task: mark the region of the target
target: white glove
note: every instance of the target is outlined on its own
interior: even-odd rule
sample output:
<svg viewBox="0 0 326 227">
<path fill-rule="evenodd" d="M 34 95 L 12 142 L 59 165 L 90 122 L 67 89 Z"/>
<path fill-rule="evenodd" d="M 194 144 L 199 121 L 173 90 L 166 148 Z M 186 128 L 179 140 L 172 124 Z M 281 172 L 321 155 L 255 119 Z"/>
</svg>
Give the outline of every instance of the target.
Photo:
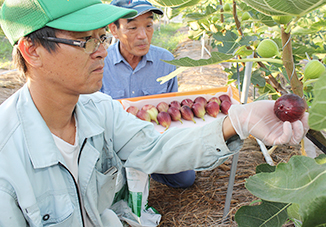
<svg viewBox="0 0 326 227">
<path fill-rule="evenodd" d="M 288 144 L 292 145 L 297 144 L 300 142 L 307 132 L 309 128 L 308 123 L 308 113 L 305 113 L 301 119 L 291 123 L 287 121 L 285 122 L 278 119 L 274 113 L 274 105 L 275 101 L 265 100 L 263 101 L 257 101 L 247 104 L 241 105 L 233 104 L 230 108 L 228 112 L 229 117 L 233 127 L 242 140 L 247 138 L 250 134 L 255 137 L 259 139 L 266 145 L 273 145 Z"/>
</svg>

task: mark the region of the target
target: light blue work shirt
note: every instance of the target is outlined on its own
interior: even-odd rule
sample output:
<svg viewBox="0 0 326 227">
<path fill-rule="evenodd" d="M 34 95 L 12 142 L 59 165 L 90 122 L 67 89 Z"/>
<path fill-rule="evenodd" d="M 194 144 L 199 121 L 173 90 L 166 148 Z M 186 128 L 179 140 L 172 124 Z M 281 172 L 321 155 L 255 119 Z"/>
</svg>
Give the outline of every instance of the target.
<svg viewBox="0 0 326 227">
<path fill-rule="evenodd" d="M 156 131 L 152 123 L 137 119 L 134 115 L 127 113 L 119 102 L 100 92 L 88 95 L 81 95 L 76 105 L 75 112 L 79 127 L 78 135 L 80 144 L 78 182 L 80 190 L 78 192 L 74 178 L 66 166 L 64 159 L 56 146 L 51 133 L 45 122 L 35 106 L 29 92 L 27 85 L 24 86 L 3 103 L 0 107 L 0 226 L 9 227 L 34 226 L 32 227 L 53 226 L 78 227 L 83 225 L 80 198 L 82 198 L 86 212 L 95 226 L 110 226 L 107 220 L 113 220 L 117 216 L 112 212 L 108 212 L 115 195 L 126 183 L 124 167 L 131 167 L 147 173 L 175 173 L 191 169 L 200 170 L 212 169 L 221 164 L 228 157 L 240 150 L 242 142 L 237 136 L 225 143 L 223 138 L 222 129 L 223 119 L 218 119 L 213 122 L 202 127 L 184 129 L 172 128 L 161 134 Z"/>
<path fill-rule="evenodd" d="M 101 92 L 109 95 L 114 99 L 118 99 L 158 94 L 173 92 L 178 92 L 178 87 L 177 76 L 167 82 L 162 84 L 156 81 L 159 77 L 165 76 L 173 72 L 176 68 L 175 66 L 164 62 L 160 59 L 167 60 L 173 60 L 174 58 L 172 54 L 165 49 L 151 45 L 147 54 L 143 56 L 134 71 L 129 64 L 120 53 L 119 48 L 119 41 L 107 48 L 108 54 L 104 61 L 105 61 Z"/>
</svg>

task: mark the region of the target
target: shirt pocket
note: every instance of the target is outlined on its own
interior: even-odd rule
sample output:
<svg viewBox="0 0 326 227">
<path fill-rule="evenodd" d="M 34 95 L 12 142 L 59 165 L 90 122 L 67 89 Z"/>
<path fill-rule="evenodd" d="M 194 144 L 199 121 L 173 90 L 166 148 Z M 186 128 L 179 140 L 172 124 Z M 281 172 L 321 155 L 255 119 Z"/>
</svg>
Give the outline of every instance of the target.
<svg viewBox="0 0 326 227">
<path fill-rule="evenodd" d="M 159 83 L 157 86 L 153 86 L 144 88 L 141 89 L 144 95 L 153 95 L 157 94 L 168 93 L 167 83 L 165 83 L 161 85 Z"/>
<path fill-rule="evenodd" d="M 113 167 L 109 168 L 106 172 L 102 173 L 96 170 L 96 178 L 98 194 L 98 209 L 99 213 L 102 213 L 105 209 L 110 207 L 114 199 L 115 193 L 116 182 L 118 171 L 117 167 L 111 166 Z"/>
<path fill-rule="evenodd" d="M 43 198 L 38 200 L 38 203 L 30 207 L 24 209 L 24 214 L 30 226 L 51 226 L 55 227 L 68 226 L 72 226 L 73 222 L 73 215 L 75 207 L 71 201 L 69 195 L 65 194 L 57 195 L 50 194 Z"/>
</svg>

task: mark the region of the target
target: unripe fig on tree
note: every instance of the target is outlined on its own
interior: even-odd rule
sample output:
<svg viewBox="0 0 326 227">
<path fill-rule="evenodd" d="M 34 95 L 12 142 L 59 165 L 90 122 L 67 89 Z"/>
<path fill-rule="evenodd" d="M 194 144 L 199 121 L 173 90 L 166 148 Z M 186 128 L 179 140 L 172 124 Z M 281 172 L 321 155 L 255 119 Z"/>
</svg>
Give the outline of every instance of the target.
<svg viewBox="0 0 326 227">
<path fill-rule="evenodd" d="M 293 16 L 287 15 L 285 16 L 272 16 L 272 18 L 276 23 L 281 24 L 287 24 L 292 20 Z"/>
<path fill-rule="evenodd" d="M 248 20 L 252 17 L 251 16 L 248 12 L 245 12 L 243 13 L 241 19 L 242 17 L 242 21 Z"/>
<path fill-rule="evenodd" d="M 231 4 L 227 3 L 225 3 L 223 7 L 223 10 L 226 11 L 230 11 L 231 9 Z"/>
<path fill-rule="evenodd" d="M 319 78 L 325 71 L 325 67 L 324 64 L 317 60 L 310 60 L 306 65 L 304 69 L 304 80 L 313 79 Z"/>
<path fill-rule="evenodd" d="M 283 95 L 277 99 L 274 105 L 274 112 L 277 117 L 282 121 L 286 121 L 293 122 L 302 118 L 304 114 L 306 109 L 304 100 L 302 98 L 295 94 L 286 94 L 284 95 Z"/>
<path fill-rule="evenodd" d="M 264 39 L 266 40 L 261 41 L 258 46 L 256 50 L 259 55 L 264 58 L 269 58 L 273 57 L 277 55 L 279 55 L 279 49 L 277 44 L 273 40 L 269 39 Z"/>
</svg>

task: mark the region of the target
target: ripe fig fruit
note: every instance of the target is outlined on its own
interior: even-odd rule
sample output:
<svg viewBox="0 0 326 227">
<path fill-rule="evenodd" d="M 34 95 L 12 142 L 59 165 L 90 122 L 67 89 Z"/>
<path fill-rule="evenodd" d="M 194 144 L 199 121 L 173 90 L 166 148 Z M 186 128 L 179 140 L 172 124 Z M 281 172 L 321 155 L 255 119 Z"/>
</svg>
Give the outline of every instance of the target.
<svg viewBox="0 0 326 227">
<path fill-rule="evenodd" d="M 317 60 L 310 60 L 306 65 L 304 69 L 304 80 L 320 78 L 319 77 L 326 71 L 325 68 L 324 64 Z"/>
<path fill-rule="evenodd" d="M 293 16 L 288 15 L 286 16 L 272 16 L 272 18 L 276 23 L 281 24 L 287 24 L 292 20 Z"/>
<path fill-rule="evenodd" d="M 160 102 L 156 107 L 159 113 L 160 112 L 167 112 L 167 111 L 169 107 L 169 105 L 165 102 Z"/>
<path fill-rule="evenodd" d="M 190 107 L 189 107 L 185 105 L 186 106 L 182 106 L 180 110 L 182 118 L 186 120 L 193 121 L 195 123 L 197 122 L 194 119 L 194 115 Z"/>
<path fill-rule="evenodd" d="M 191 99 L 185 99 L 181 101 L 181 106 L 186 105 L 190 107 L 191 108 L 194 103 L 193 102 Z"/>
<path fill-rule="evenodd" d="M 204 97 L 200 96 L 198 96 L 194 101 L 194 103 L 198 103 L 198 102 L 203 104 L 205 108 L 207 104 L 207 101 Z"/>
<path fill-rule="evenodd" d="M 220 108 L 220 109 L 222 113 L 227 115 L 228 113 L 229 108 L 231 107 L 232 103 L 227 100 L 225 100 L 221 103 Z"/>
<path fill-rule="evenodd" d="M 137 114 L 136 113 L 136 117 L 137 117 L 142 120 L 146 121 L 151 122 L 151 119 L 149 113 L 145 110 L 141 110 L 143 109 L 139 110 Z"/>
<path fill-rule="evenodd" d="M 171 117 L 171 120 L 174 121 L 181 121 L 179 122 L 183 123 L 181 119 L 181 114 L 179 109 L 175 107 L 171 106 L 168 110 L 167 113 L 169 113 Z"/>
<path fill-rule="evenodd" d="M 193 112 L 196 117 L 201 118 L 205 121 L 204 117 L 206 113 L 205 107 L 200 103 L 198 101 L 196 104 L 195 102 L 191 108 Z"/>
<path fill-rule="evenodd" d="M 129 106 L 126 111 L 127 112 L 132 114 L 136 116 L 139 111 L 139 109 L 135 106 Z"/>
<path fill-rule="evenodd" d="M 264 58 L 269 58 L 273 57 L 277 55 L 279 55 L 279 49 L 277 44 L 273 40 L 269 39 L 264 39 L 266 40 L 261 41 L 256 49 L 259 55 Z"/>
<path fill-rule="evenodd" d="M 151 120 L 155 121 L 158 125 L 159 123 L 157 119 L 158 111 L 155 106 L 151 105 L 152 104 L 147 104 L 148 105 L 144 105 L 142 108 L 142 110 L 144 110 L 148 112 L 150 116 Z"/>
<path fill-rule="evenodd" d="M 302 98 L 295 94 L 286 94 L 284 95 L 283 95 L 277 99 L 274 105 L 274 112 L 277 117 L 282 121 L 286 121 L 293 122 L 297 120 L 301 119 L 306 109 L 304 100 Z"/>
<path fill-rule="evenodd" d="M 166 112 L 161 112 L 159 113 L 158 113 L 157 117 L 158 121 L 160 124 L 161 125 L 166 128 L 164 129 L 167 130 L 171 124 L 171 116 Z"/>
<path fill-rule="evenodd" d="M 181 107 L 181 106 L 180 102 L 176 101 L 172 101 L 170 104 L 170 107 L 172 107 L 172 106 L 177 108 L 180 109 Z"/>
<path fill-rule="evenodd" d="M 230 102 L 231 102 L 231 98 L 226 94 L 222 94 L 224 95 L 221 95 L 218 97 L 220 101 L 220 103 L 224 101 L 225 100 L 229 101 Z"/>
<path fill-rule="evenodd" d="M 208 102 L 208 103 L 212 102 L 216 102 L 216 103 L 220 104 L 221 102 L 218 97 L 213 97 L 209 99 Z M 207 103 L 207 105 L 208 105 L 208 104 Z"/>
<path fill-rule="evenodd" d="M 206 111 L 208 115 L 214 117 L 215 119 L 220 111 L 220 107 L 218 103 L 213 101 L 212 102 L 208 102 L 207 106 L 206 107 Z"/>
</svg>

